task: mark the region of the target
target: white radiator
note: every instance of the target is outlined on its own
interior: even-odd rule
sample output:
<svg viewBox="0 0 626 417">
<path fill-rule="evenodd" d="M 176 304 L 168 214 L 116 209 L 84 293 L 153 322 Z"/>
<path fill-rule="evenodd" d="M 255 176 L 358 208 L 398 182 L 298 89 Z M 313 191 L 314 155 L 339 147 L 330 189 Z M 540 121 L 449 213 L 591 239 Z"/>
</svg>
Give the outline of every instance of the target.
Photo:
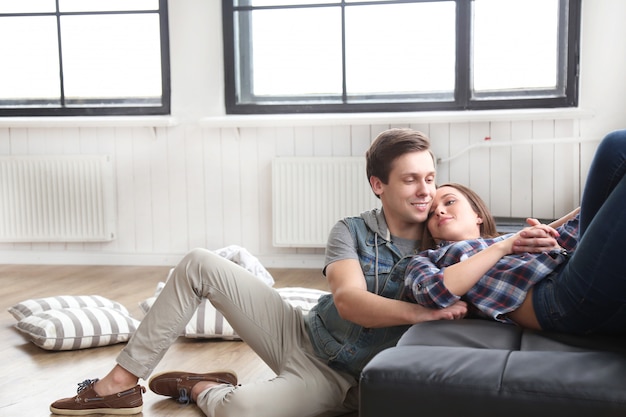
<svg viewBox="0 0 626 417">
<path fill-rule="evenodd" d="M 0 242 L 88 242 L 109 241 L 115 238 L 115 197 L 113 183 L 113 165 L 110 156 L 94 156 L 79 155 L 75 156 L 0 156 Z"/>
<path fill-rule="evenodd" d="M 366 174 L 364 157 L 280 157 L 274 159 L 272 164 L 273 244 L 280 247 L 325 247 L 329 231 L 336 222 L 343 217 L 357 215 L 364 211 L 381 205 L 372 192 Z"/>
</svg>

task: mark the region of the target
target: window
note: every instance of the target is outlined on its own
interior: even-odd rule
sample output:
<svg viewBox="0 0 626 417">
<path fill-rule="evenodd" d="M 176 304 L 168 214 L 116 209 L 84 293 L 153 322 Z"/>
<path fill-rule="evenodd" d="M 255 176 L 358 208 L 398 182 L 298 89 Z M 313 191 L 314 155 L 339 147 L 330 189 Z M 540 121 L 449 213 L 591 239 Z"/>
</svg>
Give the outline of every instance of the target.
<svg viewBox="0 0 626 417">
<path fill-rule="evenodd" d="M 169 114 L 170 107 L 168 23 L 166 0 L 34 0 L 26 1 L 0 0 L 0 54 L 2 61 L 0 68 L 0 116 L 144 115 Z"/>
<path fill-rule="evenodd" d="M 581 0 L 223 0 L 226 100 L 227 113 L 266 113 L 395 111 L 570 107 L 577 105 L 578 57 Z"/>
</svg>

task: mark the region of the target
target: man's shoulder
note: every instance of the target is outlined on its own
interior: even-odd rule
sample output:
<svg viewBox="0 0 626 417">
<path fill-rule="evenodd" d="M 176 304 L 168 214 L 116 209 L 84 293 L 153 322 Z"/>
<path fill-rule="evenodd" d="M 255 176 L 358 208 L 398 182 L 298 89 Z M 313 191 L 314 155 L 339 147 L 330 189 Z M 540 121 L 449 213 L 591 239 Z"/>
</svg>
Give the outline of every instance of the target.
<svg viewBox="0 0 626 417">
<path fill-rule="evenodd" d="M 358 215 L 347 216 L 339 221 L 348 224 L 353 224 L 360 225 L 364 224 L 370 229 L 377 225 L 381 222 L 381 217 L 384 223 L 384 218 L 380 209 L 371 209 L 363 212 Z"/>
</svg>

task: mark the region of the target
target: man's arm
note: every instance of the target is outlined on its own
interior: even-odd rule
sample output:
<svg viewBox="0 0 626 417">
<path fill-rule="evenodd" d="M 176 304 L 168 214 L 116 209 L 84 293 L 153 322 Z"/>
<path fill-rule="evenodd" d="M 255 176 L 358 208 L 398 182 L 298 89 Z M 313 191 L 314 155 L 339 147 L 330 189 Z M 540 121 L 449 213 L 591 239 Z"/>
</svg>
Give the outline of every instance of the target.
<svg viewBox="0 0 626 417">
<path fill-rule="evenodd" d="M 467 311 L 467 305 L 461 301 L 445 309 L 429 309 L 413 303 L 386 298 L 367 291 L 365 278 L 358 261 L 353 259 L 345 259 L 330 263 L 326 268 L 326 274 L 335 304 L 341 317 L 345 319 L 367 328 L 376 328 L 400 325 L 408 325 L 420 322 L 445 319 L 449 320 L 458 319 L 464 317 Z"/>
</svg>

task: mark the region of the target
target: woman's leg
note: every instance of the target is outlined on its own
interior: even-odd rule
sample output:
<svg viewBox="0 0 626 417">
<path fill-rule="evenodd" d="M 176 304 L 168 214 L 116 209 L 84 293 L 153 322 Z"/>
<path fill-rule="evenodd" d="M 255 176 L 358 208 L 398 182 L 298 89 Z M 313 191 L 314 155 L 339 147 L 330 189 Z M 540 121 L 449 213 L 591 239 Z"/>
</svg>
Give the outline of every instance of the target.
<svg viewBox="0 0 626 417">
<path fill-rule="evenodd" d="M 548 330 L 555 330 L 573 333 L 626 333 L 626 257 L 623 252 L 626 245 L 626 177 L 622 177 L 591 221 L 570 260 L 556 277 L 549 278 L 541 282 L 534 288 L 533 303 L 542 328 Z"/>
<path fill-rule="evenodd" d="M 615 187 L 626 172 L 626 129 L 612 132 L 608 134 L 598 146 L 591 165 L 581 201 L 580 224 L 580 236 L 583 236 L 588 226 Z"/>
</svg>

